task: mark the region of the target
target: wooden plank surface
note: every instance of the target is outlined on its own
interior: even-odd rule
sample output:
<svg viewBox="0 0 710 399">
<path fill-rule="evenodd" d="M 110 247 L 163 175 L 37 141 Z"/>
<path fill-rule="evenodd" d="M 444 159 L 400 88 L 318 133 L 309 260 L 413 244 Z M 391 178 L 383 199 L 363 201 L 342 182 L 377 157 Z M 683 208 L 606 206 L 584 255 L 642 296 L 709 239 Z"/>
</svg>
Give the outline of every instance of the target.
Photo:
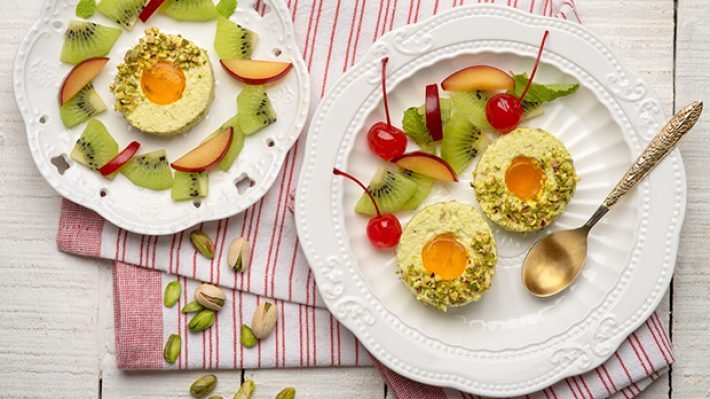
<svg viewBox="0 0 710 399">
<path fill-rule="evenodd" d="M 688 196 L 686 221 L 682 234 L 679 260 L 673 284 L 673 317 L 672 334 L 674 350 L 677 361 L 673 371 L 673 396 L 679 398 L 710 398 L 710 362 L 708 355 L 710 332 L 710 270 L 708 263 L 710 251 L 710 176 L 707 171 L 708 152 L 710 148 L 710 76 L 710 3 L 706 1 L 678 1 L 678 25 L 676 63 L 676 107 L 680 108 L 692 100 L 705 99 L 705 114 L 700 123 L 681 145 L 687 174 Z"/>
<path fill-rule="evenodd" d="M 45 397 L 98 398 L 101 385 L 103 398 L 186 397 L 190 382 L 203 372 L 175 373 L 126 373 L 116 370 L 113 352 L 110 269 L 106 263 L 59 254 L 53 244 L 60 199 L 37 173 L 27 148 L 23 124 L 14 104 L 11 83 L 11 65 L 17 45 L 37 15 L 42 1 L 6 0 L 0 3 L 0 32 L 4 40 L 0 44 L 0 156 L 0 271 L 0 379 L 0 397 Z M 670 0 L 577 0 L 583 22 L 599 34 L 631 68 L 640 72 L 661 98 L 667 115 L 672 112 L 673 106 L 710 93 L 710 16 L 707 0 L 685 0 L 678 2 L 677 69 L 674 70 L 674 2 Z M 705 353 L 710 333 L 709 295 L 710 281 L 704 262 L 710 255 L 707 237 L 710 232 L 710 178 L 704 170 L 703 160 L 710 149 L 710 144 L 701 133 L 708 130 L 710 122 L 704 122 L 682 147 L 688 173 L 689 196 L 688 210 L 673 293 L 673 340 L 677 359 L 671 379 L 665 376 L 642 395 L 642 399 L 681 398 L 706 398 L 710 385 L 710 364 Z M 385 398 L 385 386 L 373 368 L 334 369 L 247 370 L 243 373 L 257 380 L 261 388 L 255 398 L 270 398 L 283 386 L 296 385 L 300 397 Z M 221 396 L 231 397 L 242 378 L 241 371 L 219 371 Z"/>
</svg>

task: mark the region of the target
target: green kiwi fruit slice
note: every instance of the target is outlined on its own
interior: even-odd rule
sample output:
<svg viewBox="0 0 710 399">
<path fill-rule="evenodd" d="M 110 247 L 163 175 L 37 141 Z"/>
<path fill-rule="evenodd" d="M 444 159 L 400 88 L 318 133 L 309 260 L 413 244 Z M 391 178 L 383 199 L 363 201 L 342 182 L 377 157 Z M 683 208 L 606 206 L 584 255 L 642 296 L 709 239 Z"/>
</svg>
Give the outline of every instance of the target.
<svg viewBox="0 0 710 399">
<path fill-rule="evenodd" d="M 100 0 L 97 7 L 97 11 L 126 29 L 130 31 L 133 27 L 139 15 L 147 2 L 147 0 Z"/>
<path fill-rule="evenodd" d="M 378 205 L 382 214 L 393 213 L 402 210 L 404 206 L 417 192 L 417 183 L 400 172 L 386 169 L 382 166 L 377 172 L 368 186 L 368 190 L 370 191 Z M 376 215 L 375 209 L 368 195 L 364 192 L 354 209 L 358 213 L 370 216 Z"/>
<path fill-rule="evenodd" d="M 237 97 L 238 117 L 237 123 L 244 135 L 248 136 L 254 134 L 272 123 L 276 122 L 276 113 L 272 106 L 267 94 L 263 86 L 245 85 L 242 91 Z"/>
<path fill-rule="evenodd" d="M 544 113 L 544 107 L 542 102 L 538 102 L 522 101 L 523 113 L 523 120 L 528 120 L 538 116 Z"/>
<path fill-rule="evenodd" d="M 67 29 L 64 34 L 64 42 L 60 59 L 63 63 L 76 64 L 88 58 L 105 56 L 109 53 L 121 33 L 120 29 L 110 27 L 90 22 L 70 21 Z"/>
<path fill-rule="evenodd" d="M 205 198 L 208 194 L 208 176 L 207 172 L 188 172 L 176 171 L 174 175 L 174 181 L 171 190 L 171 196 L 173 200 L 178 201 L 190 200 L 196 198 Z"/>
<path fill-rule="evenodd" d="M 486 115 L 485 109 L 487 102 L 490 97 L 488 93 L 483 91 L 473 91 L 471 92 L 454 92 L 450 94 L 451 99 L 457 112 L 463 113 L 475 126 L 482 130 L 492 130 L 492 128 L 488 122 Z"/>
<path fill-rule="evenodd" d="M 219 17 L 217 23 L 214 45 L 215 51 L 220 59 L 250 59 L 252 54 L 257 37 L 256 33 L 223 17 Z"/>
<path fill-rule="evenodd" d="M 158 150 L 153 152 L 138 156 L 135 156 L 124 165 L 119 171 L 135 184 L 139 186 L 155 190 L 163 190 L 173 187 L 173 175 L 169 166 L 165 150 Z"/>
<path fill-rule="evenodd" d="M 404 113 L 402 120 L 402 131 L 423 150 L 431 153 L 436 154 L 436 148 L 430 133 L 426 125 L 424 117 L 419 112 L 417 107 L 409 107 Z"/>
<path fill-rule="evenodd" d="M 216 8 L 212 0 L 166 0 L 164 4 L 160 7 L 160 12 L 178 21 L 209 21 L 215 19 L 218 15 Z"/>
<path fill-rule="evenodd" d="M 65 127 L 70 128 L 79 124 L 106 110 L 106 106 L 96 91 L 92 83 L 90 83 L 83 88 L 73 97 L 60 108 L 60 116 Z"/>
<path fill-rule="evenodd" d="M 434 183 L 434 179 L 422 175 L 405 169 L 402 173 L 417 184 L 417 190 L 413 196 L 403 205 L 402 210 L 416 210 L 426 199 L 430 193 Z"/>
<path fill-rule="evenodd" d="M 78 17 L 82 18 L 87 19 L 94 15 L 96 8 L 96 0 L 80 0 L 77 4 L 75 9 L 75 13 Z"/>
<path fill-rule="evenodd" d="M 443 128 L 443 138 L 441 142 L 441 157 L 448 162 L 457 174 L 459 174 L 466 169 L 478 154 L 487 146 L 488 140 L 486 136 L 482 134 L 481 130 L 472 123 L 467 116 L 458 111 Z"/>
<path fill-rule="evenodd" d="M 105 125 L 96 119 L 92 119 L 88 124 L 77 141 L 70 155 L 71 158 L 81 164 L 96 171 L 115 157 L 118 153 L 119 148 L 117 143 L 105 127 Z"/>
</svg>

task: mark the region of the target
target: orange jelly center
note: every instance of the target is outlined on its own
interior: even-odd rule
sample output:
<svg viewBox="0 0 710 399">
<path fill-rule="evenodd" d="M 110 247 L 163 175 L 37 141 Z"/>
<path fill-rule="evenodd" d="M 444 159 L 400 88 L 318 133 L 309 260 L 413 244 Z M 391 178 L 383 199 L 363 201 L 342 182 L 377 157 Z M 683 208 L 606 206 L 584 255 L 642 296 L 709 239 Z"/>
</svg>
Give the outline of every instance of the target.
<svg viewBox="0 0 710 399">
<path fill-rule="evenodd" d="M 533 159 L 523 156 L 519 156 L 514 158 L 507 170 L 505 176 L 505 181 L 507 188 L 521 200 L 527 200 L 535 198 L 542 188 L 545 178 L 544 173 Z"/>
<path fill-rule="evenodd" d="M 141 77 L 141 83 L 142 89 L 147 98 L 152 102 L 159 105 L 164 105 L 172 103 L 181 98 L 185 85 L 185 77 L 181 69 L 174 66 L 171 62 L 165 61 L 158 61 L 152 68 L 143 70 Z"/>
<path fill-rule="evenodd" d="M 424 267 L 428 272 L 433 273 L 444 280 L 449 280 L 461 276 L 467 265 L 468 257 L 464 246 L 456 240 L 452 234 L 444 234 L 438 236 L 425 245 L 422 251 L 422 258 Z"/>
</svg>

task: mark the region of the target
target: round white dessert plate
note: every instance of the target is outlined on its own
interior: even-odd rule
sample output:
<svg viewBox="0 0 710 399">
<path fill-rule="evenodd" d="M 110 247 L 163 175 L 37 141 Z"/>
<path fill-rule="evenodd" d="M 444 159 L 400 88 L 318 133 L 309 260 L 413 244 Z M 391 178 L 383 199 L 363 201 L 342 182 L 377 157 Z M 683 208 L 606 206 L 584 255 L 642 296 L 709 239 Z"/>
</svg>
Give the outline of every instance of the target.
<svg viewBox="0 0 710 399">
<path fill-rule="evenodd" d="M 277 113 L 277 122 L 247 138 L 243 150 L 229 171 L 214 170 L 209 173 L 209 193 L 206 198 L 193 201 L 176 202 L 171 199 L 170 190 L 154 191 L 136 186 L 120 174 L 112 182 L 72 160 L 68 155 L 87 123 L 68 129 L 60 121 L 57 94 L 63 80 L 73 66 L 60 63 L 63 35 L 69 21 L 79 19 L 74 14 L 77 0 L 46 0 L 39 17 L 19 47 L 14 66 L 14 89 L 17 102 L 26 125 L 26 131 L 31 152 L 39 171 L 51 186 L 64 197 L 93 210 L 118 227 L 137 233 L 156 235 L 175 233 L 202 222 L 232 216 L 244 210 L 260 199 L 273 184 L 288 151 L 299 135 L 307 119 L 309 103 L 309 80 L 307 70 L 297 46 L 289 12 L 282 1 L 264 0 L 267 12 L 263 16 L 253 8 L 255 1 L 241 1 L 231 19 L 259 34 L 252 59 L 287 61 L 293 63 L 293 68 L 284 79 L 267 86 L 267 92 Z M 122 149 L 133 139 L 141 143 L 139 154 L 165 148 L 170 160 L 174 160 L 194 147 L 237 112 L 236 98 L 243 85 L 228 75 L 220 65 L 214 49 L 216 22 L 179 22 L 156 12 L 145 24 L 139 21 L 130 32 L 124 30 L 108 56 L 110 60 L 93 83 L 108 109 L 95 117 L 104 123 Z M 211 58 L 216 84 L 216 95 L 205 120 L 185 134 L 169 138 L 164 138 L 142 133 L 127 124 L 121 113 L 113 110 L 114 96 L 108 89 L 127 50 L 136 45 L 147 27 L 157 27 L 165 33 L 179 34 L 206 50 Z M 89 21 L 117 28 L 116 24 L 97 12 Z M 56 165 L 69 164 L 68 170 Z"/>
<path fill-rule="evenodd" d="M 528 294 L 521 281 L 521 265 L 529 246 L 543 233 L 524 235 L 506 233 L 492 225 L 500 256 L 491 288 L 479 302 L 444 313 L 419 303 L 396 275 L 394 251 L 375 251 L 365 235 L 367 218 L 355 214 L 353 207 L 362 193 L 358 187 L 330 173 L 335 166 L 367 181 L 382 164 L 367 148 L 365 133 L 371 124 L 384 119 L 380 81 L 380 58 L 389 57 L 387 80 L 391 112 L 398 125 L 405 108 L 424 104 L 425 85 L 438 82 L 457 69 L 476 64 L 488 64 L 518 73 L 530 71 L 545 28 L 551 31 L 536 80 L 542 83 L 580 83 L 578 93 L 545 105 L 545 114 L 523 124 L 547 130 L 560 139 L 570 151 L 581 180 L 567 210 L 545 232 L 579 226 L 585 222 L 665 120 L 658 99 L 637 74 L 627 69 L 596 36 L 578 24 L 531 15 L 506 7 L 459 7 L 421 23 L 396 30 L 382 37 L 361 60 L 337 82 L 315 112 L 307 138 L 307 151 L 298 186 L 296 213 L 299 237 L 325 303 L 378 360 L 399 374 L 424 383 L 449 387 L 485 396 L 509 397 L 538 391 L 566 377 L 586 372 L 604 362 L 628 335 L 645 321 L 661 300 L 672 275 L 685 207 L 686 184 L 680 154 L 674 151 L 632 195 L 620 202 L 590 234 L 587 266 L 574 284 L 560 295 L 543 300 Z M 455 200 L 478 207 L 470 185 L 472 165 L 455 184 L 438 183 L 425 204 Z M 413 213 L 401 213 L 400 218 L 404 226 Z"/>
</svg>

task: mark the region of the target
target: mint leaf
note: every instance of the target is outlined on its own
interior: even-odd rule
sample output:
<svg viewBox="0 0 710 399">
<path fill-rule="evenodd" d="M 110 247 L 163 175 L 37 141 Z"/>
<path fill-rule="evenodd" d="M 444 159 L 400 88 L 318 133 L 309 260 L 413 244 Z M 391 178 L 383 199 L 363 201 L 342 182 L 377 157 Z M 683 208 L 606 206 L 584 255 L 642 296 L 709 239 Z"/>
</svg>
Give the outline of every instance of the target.
<svg viewBox="0 0 710 399">
<path fill-rule="evenodd" d="M 403 116 L 402 123 L 403 130 L 405 134 L 424 150 L 432 152 L 434 148 L 433 140 L 428 130 L 423 116 L 419 112 L 417 107 L 410 107 L 405 112 Z"/>
<path fill-rule="evenodd" d="M 75 12 L 78 17 L 86 19 L 94 15 L 97 6 L 95 0 L 80 0 L 77 4 Z"/>
<path fill-rule="evenodd" d="M 532 83 L 530 88 L 524 99 L 524 101 L 535 103 L 548 102 L 552 101 L 560 97 L 566 96 L 575 93 L 580 85 L 578 84 L 544 84 Z M 522 94 L 529 80 L 527 73 L 512 75 L 515 82 L 515 88 L 509 91 L 508 93 L 518 97 Z"/>
<path fill-rule="evenodd" d="M 228 19 L 236 10 L 237 6 L 237 0 L 220 0 L 216 7 L 218 13 Z"/>
</svg>

